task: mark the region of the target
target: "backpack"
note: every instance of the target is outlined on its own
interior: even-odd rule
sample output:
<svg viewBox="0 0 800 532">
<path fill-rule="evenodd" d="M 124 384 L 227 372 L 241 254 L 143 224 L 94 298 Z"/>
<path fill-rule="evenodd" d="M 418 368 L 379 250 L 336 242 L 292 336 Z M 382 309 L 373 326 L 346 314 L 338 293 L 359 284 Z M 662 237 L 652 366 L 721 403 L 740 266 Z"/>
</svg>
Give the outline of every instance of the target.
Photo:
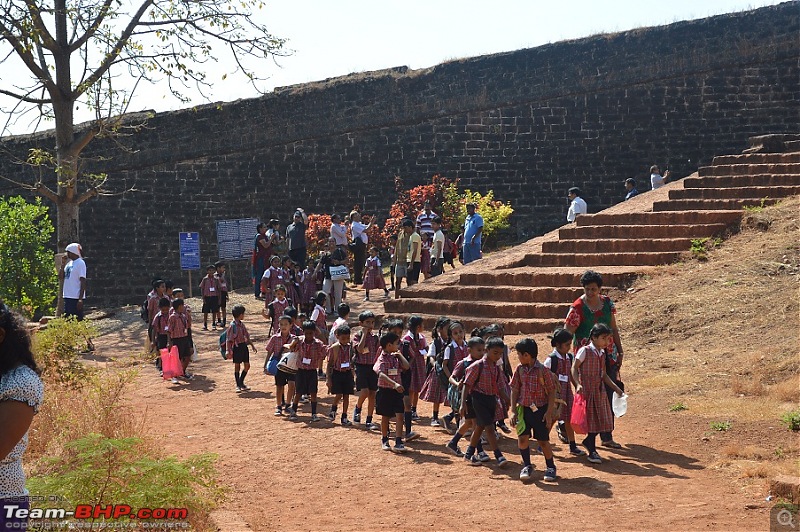
<svg viewBox="0 0 800 532">
<path fill-rule="evenodd" d="M 146 323 L 148 323 L 149 314 L 148 309 L 148 299 L 145 299 L 143 303 L 140 306 L 140 318 Z"/>
<path fill-rule="evenodd" d="M 232 334 L 235 336 L 236 332 L 235 327 L 235 322 L 231 323 L 230 327 L 221 333 L 219 337 L 219 347 L 221 355 L 223 359 L 227 360 L 227 349 L 226 347 L 228 331 L 232 330 Z"/>
</svg>

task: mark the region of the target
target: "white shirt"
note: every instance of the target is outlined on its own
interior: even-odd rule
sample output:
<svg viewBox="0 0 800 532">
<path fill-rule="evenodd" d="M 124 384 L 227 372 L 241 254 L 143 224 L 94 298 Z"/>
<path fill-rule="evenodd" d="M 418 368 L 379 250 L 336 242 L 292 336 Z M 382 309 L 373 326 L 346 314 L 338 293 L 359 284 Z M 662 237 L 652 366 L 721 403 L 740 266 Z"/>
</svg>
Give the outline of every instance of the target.
<svg viewBox="0 0 800 532">
<path fill-rule="evenodd" d="M 80 299 L 81 295 L 81 278 L 86 279 L 86 266 L 83 258 L 78 258 L 67 262 L 64 271 L 63 297 L 67 299 Z"/>
<path fill-rule="evenodd" d="M 354 240 L 360 237 L 364 244 L 368 244 L 368 236 L 364 231 L 367 226 L 360 222 L 351 222 L 351 233 Z"/>
<path fill-rule="evenodd" d="M 342 224 L 332 223 L 330 230 L 331 237 L 334 238 L 336 245 L 338 246 L 347 244 L 346 228 Z"/>
<path fill-rule="evenodd" d="M 552 364 L 551 361 L 551 356 L 555 355 L 557 359 L 562 360 L 560 359 L 565 359 L 564 358 L 558 351 L 554 349 L 550 356 L 546 357 L 543 363 L 542 363 L 546 368 L 551 369 Z"/>
<path fill-rule="evenodd" d="M 27 366 L 22 365 L 11 370 L 0 378 L 0 401 L 17 401 L 28 405 L 38 412 L 43 399 L 43 386 L 42 382 L 35 372 Z M 28 491 L 25 487 L 25 477 L 22 465 L 22 456 L 28 444 L 28 433 L 26 432 L 6 457 L 0 459 L 0 498 L 7 498 L 28 495 Z"/>
<path fill-rule="evenodd" d="M 437 242 L 440 242 L 439 252 L 432 258 L 438 259 L 442 259 L 444 255 L 444 247 L 445 239 L 444 235 L 440 229 L 434 233 L 433 240 L 431 248 L 432 254 L 436 250 Z"/>
<path fill-rule="evenodd" d="M 652 173 L 650 177 L 651 181 L 651 189 L 655 190 L 665 185 L 665 178 L 660 175 L 656 173 Z"/>
<path fill-rule="evenodd" d="M 329 345 L 332 345 L 337 342 L 335 332 L 338 327 L 343 324 L 347 323 L 347 320 L 340 317 L 338 317 L 334 322 L 330 330 L 329 335 Z"/>
<path fill-rule="evenodd" d="M 567 218 L 567 222 L 574 222 L 577 216 L 581 214 L 586 214 L 588 210 L 586 202 L 580 197 L 576 197 L 571 203 L 568 211 Z"/>
</svg>

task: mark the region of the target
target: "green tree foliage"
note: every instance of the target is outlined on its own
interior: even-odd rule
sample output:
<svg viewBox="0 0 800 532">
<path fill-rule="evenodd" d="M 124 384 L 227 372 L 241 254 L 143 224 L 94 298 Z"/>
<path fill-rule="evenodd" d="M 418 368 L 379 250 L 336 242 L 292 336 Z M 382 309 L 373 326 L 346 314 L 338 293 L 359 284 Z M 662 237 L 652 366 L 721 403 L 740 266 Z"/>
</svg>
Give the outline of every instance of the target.
<svg viewBox="0 0 800 532">
<path fill-rule="evenodd" d="M 0 296 L 12 307 L 30 318 L 37 309 L 46 310 L 51 309 L 56 294 L 57 280 L 52 251 L 48 250 L 54 229 L 48 214 L 48 208 L 38 199 L 33 203 L 28 203 L 21 196 L 0 199 L 0 273 Z"/>
<path fill-rule="evenodd" d="M 494 199 L 494 193 L 491 189 L 484 195 L 469 189 L 459 192 L 458 185 L 455 181 L 447 185 L 444 191 L 444 198 L 441 208 L 442 217 L 450 223 L 454 237 L 463 229 L 466 216 L 466 203 L 477 203 L 477 211 L 482 217 L 484 221 L 483 238 L 489 242 L 498 231 L 509 229 L 509 220 L 514 211 L 510 204 Z"/>
<path fill-rule="evenodd" d="M 46 328 L 36 334 L 34 340 L 34 348 L 37 360 L 43 365 L 43 377 L 58 383 L 74 387 L 81 387 L 93 373 L 93 369 L 82 363 L 80 359 L 80 352 L 81 346 L 85 346 L 88 339 L 97 336 L 97 329 L 87 321 L 79 321 L 73 316 L 66 318 L 58 318 L 49 321 Z"/>
</svg>

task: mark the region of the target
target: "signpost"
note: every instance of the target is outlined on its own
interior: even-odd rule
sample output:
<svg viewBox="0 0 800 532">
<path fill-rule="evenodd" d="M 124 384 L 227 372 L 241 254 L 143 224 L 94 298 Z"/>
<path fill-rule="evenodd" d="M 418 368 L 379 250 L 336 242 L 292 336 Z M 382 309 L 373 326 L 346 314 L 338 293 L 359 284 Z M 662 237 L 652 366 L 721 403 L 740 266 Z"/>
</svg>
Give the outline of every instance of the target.
<svg viewBox="0 0 800 532">
<path fill-rule="evenodd" d="M 198 232 L 179 232 L 179 239 L 180 266 L 182 270 L 187 270 L 189 278 L 189 298 L 193 297 L 193 293 L 192 270 L 198 270 L 201 268 L 200 263 L 200 238 Z"/>
<path fill-rule="evenodd" d="M 250 259 L 252 255 L 254 239 L 257 233 L 257 227 L 259 220 L 255 218 L 246 218 L 248 219 L 224 220 L 218 220 L 216 223 L 219 259 L 228 261 Z M 232 268 L 230 268 L 229 273 L 231 277 L 231 285 L 230 289 L 233 290 Z"/>
</svg>

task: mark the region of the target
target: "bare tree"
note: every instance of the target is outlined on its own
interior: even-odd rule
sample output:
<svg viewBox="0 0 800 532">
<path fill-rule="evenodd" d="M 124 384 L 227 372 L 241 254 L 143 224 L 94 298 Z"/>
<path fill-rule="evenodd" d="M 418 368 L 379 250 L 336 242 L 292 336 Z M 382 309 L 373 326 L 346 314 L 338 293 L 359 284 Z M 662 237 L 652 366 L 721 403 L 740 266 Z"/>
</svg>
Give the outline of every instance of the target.
<svg viewBox="0 0 800 532">
<path fill-rule="evenodd" d="M 28 182 L 5 178 L 52 201 L 57 207 L 57 245 L 60 252 L 70 242 L 79 239 L 79 206 L 93 197 L 126 192 L 109 185 L 107 175 L 82 173 L 81 154 L 94 138 L 119 136 L 127 126 L 140 127 L 145 117 L 126 122 L 124 118 L 136 88 L 145 83 L 167 83 L 171 92 L 185 102 L 189 91 L 203 93 L 210 87 L 206 67 L 224 55 L 257 90 L 260 78 L 254 71 L 255 61 L 284 54 L 284 40 L 273 35 L 253 18 L 254 10 L 263 8 L 262 0 L 147 0 L 136 2 L 117 0 L 0 0 L 0 64 L 21 72 L 20 76 L 4 76 L 0 81 L 0 94 L 12 99 L 13 109 L 3 109 L 7 114 L 6 131 L 10 122 L 32 112 L 38 121 L 47 117 L 55 122 L 55 151 L 31 150 L 25 163 L 39 167 L 38 179 Z M 74 121 L 76 104 L 88 106 L 94 113 L 94 120 L 77 130 Z"/>
</svg>

